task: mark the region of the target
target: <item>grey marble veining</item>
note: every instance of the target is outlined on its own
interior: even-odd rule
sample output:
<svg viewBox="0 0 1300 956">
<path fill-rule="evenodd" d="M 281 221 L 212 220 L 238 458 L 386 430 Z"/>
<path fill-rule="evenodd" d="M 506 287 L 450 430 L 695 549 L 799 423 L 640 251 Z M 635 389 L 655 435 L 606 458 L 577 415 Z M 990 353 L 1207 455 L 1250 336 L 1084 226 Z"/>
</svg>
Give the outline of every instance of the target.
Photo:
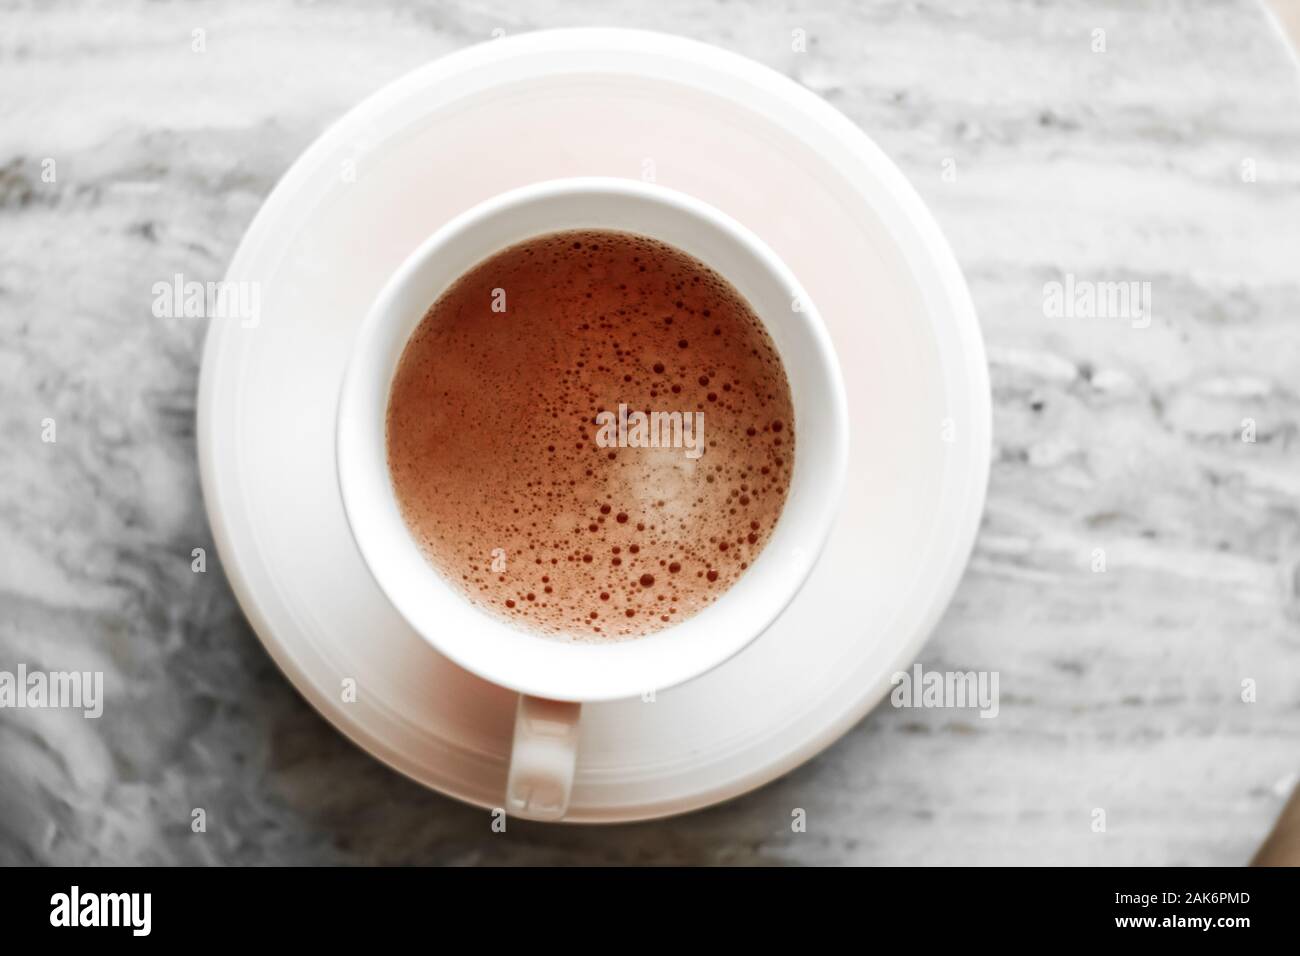
<svg viewBox="0 0 1300 956">
<path fill-rule="evenodd" d="M 0 862 L 107 863 L 1240 863 L 1249 857 L 1300 774 L 1300 78 L 1280 39 L 1255 3 L 841 2 L 779 5 L 691 0 L 504 3 L 221 3 L 0 5 L 0 667 L 102 670 L 112 705 L 98 721 L 60 711 L 0 710 Z M 654 824 L 586 829 L 512 823 L 506 835 L 491 834 L 483 814 L 410 784 L 347 743 L 298 697 L 252 636 L 220 574 L 191 574 L 190 549 L 212 546 L 197 485 L 193 419 L 202 327 L 152 318 L 150 285 L 176 272 L 218 278 L 258 205 L 299 152 L 344 109 L 427 59 L 506 31 L 589 24 L 639 26 L 692 36 L 755 57 L 818 91 L 867 130 L 903 168 L 946 228 L 970 283 L 991 351 L 996 445 L 987 513 L 966 580 L 921 659 L 926 668 L 999 670 L 1003 703 L 995 721 L 950 711 L 878 709 L 819 758 L 761 791 L 708 811 Z M 1151 324 L 1045 316 L 1043 285 L 1065 277 L 1151 282 Z M 790 807 L 808 810 L 808 833 L 790 832 Z M 208 833 L 189 832 L 193 806 L 208 809 Z M 1092 809 L 1106 809 L 1107 832 L 1092 832 Z M 791 50 L 791 30 L 807 31 L 807 52 Z M 57 422 L 57 442 L 41 441 L 45 418 Z M 1257 701 L 1242 702 L 1242 680 L 1256 681 Z M 192 30 L 205 30 L 206 53 L 192 52 Z"/>
</svg>

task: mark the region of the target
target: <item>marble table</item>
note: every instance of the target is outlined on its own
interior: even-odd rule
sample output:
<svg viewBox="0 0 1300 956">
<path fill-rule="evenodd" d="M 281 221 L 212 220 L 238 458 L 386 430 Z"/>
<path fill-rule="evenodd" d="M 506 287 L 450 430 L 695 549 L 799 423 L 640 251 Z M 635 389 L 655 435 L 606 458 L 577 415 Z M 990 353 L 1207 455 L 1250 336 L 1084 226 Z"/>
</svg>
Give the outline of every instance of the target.
<svg viewBox="0 0 1300 956">
<path fill-rule="evenodd" d="M 0 14 L 0 667 L 101 670 L 113 705 L 99 721 L 60 711 L 0 710 L 0 863 L 997 863 L 1234 864 L 1248 860 L 1300 773 L 1300 80 L 1280 36 L 1255 2 L 1108 4 L 837 2 L 782 5 L 692 0 L 545 0 L 523 12 L 503 4 L 269 3 L 7 6 Z M 352 747 L 300 699 L 259 646 L 219 573 L 192 574 L 190 550 L 212 545 L 197 485 L 193 415 L 203 326 L 153 319 L 151 284 L 176 272 L 218 278 L 258 205 L 299 152 L 346 107 L 428 59 L 504 32 L 596 23 L 669 30 L 749 54 L 819 92 L 879 140 L 935 210 L 966 271 L 990 348 L 996 441 L 987 513 L 966 578 L 921 659 L 927 669 L 999 671 L 1002 707 L 993 721 L 967 711 L 879 708 L 824 754 L 781 780 L 724 806 L 673 820 L 603 829 L 516 823 L 494 834 L 486 814 L 421 789 Z M 1064 280 L 1149 282 L 1151 321 L 1053 315 L 1043 286 Z M 807 810 L 807 833 L 791 832 L 791 807 Z M 206 833 L 191 833 L 193 807 L 206 810 Z M 57 442 L 41 441 L 46 418 L 57 422 Z"/>
</svg>

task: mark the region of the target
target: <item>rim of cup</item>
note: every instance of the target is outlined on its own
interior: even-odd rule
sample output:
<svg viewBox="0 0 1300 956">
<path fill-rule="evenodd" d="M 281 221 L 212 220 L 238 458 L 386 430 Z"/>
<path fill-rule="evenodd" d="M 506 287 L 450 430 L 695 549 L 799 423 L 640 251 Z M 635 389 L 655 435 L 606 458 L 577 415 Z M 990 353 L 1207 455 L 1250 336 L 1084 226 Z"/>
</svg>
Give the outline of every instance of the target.
<svg viewBox="0 0 1300 956">
<path fill-rule="evenodd" d="M 415 249 L 386 282 L 364 318 L 339 393 L 336 438 L 337 473 L 348 524 L 370 573 L 403 617 L 436 650 L 481 678 L 525 694 L 559 700 L 594 702 L 645 695 L 693 679 L 729 659 L 765 631 L 793 599 L 806 580 L 829 533 L 844 488 L 848 458 L 848 410 L 842 376 L 829 335 L 813 302 L 790 270 L 760 238 L 728 215 L 684 193 L 638 180 L 580 177 L 535 183 L 486 199 L 444 224 Z M 474 605 L 425 558 L 401 516 L 388 471 L 385 427 L 390 384 L 407 340 L 434 301 L 461 275 L 498 251 L 541 234 L 577 228 L 611 229 L 658 238 L 703 261 L 735 286 L 748 301 L 775 342 L 789 381 L 795 408 L 795 461 L 784 509 L 766 545 L 742 577 L 701 611 L 660 631 L 631 639 L 565 640 L 527 630 Z"/>
</svg>

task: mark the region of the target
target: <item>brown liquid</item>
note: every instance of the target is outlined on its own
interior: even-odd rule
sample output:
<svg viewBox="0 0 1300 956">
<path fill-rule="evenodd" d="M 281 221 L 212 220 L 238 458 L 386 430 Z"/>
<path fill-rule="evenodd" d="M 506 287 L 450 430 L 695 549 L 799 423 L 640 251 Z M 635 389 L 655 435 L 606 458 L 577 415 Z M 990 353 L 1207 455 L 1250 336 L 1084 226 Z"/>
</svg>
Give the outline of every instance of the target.
<svg viewBox="0 0 1300 956">
<path fill-rule="evenodd" d="M 788 381 L 774 345 L 748 303 L 716 272 L 672 246 L 632 234 L 592 230 L 549 234 L 500 251 L 464 274 L 433 304 L 405 348 L 393 381 L 387 418 L 388 463 L 405 522 L 435 568 L 477 604 L 537 632 L 589 639 L 642 636 L 689 618 L 727 590 L 762 551 L 783 508 L 794 460 L 793 410 Z M 640 437 L 633 412 L 685 413 L 660 434 L 680 447 L 632 447 Z M 612 424 L 622 403 L 631 422 L 622 445 Z M 696 413 L 703 413 L 702 450 Z"/>
</svg>

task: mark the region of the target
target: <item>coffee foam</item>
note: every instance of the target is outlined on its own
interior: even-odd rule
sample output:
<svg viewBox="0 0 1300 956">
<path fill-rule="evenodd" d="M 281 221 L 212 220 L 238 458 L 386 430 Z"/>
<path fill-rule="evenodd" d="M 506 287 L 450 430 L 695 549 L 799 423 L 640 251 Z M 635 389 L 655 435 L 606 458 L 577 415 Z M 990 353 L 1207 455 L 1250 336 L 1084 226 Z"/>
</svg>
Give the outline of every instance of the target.
<svg viewBox="0 0 1300 956">
<path fill-rule="evenodd" d="M 465 273 L 433 304 L 405 348 L 394 378 L 386 421 L 390 473 L 404 519 L 431 564 L 474 603 L 520 625 L 548 635 L 591 640 L 630 638 L 660 630 L 694 615 L 733 585 L 760 553 L 778 520 L 788 491 L 794 455 L 793 407 L 786 375 L 771 339 L 749 305 L 725 279 L 686 253 L 653 239 L 621 232 L 585 230 L 549 234 L 502 250 Z M 635 412 L 703 414 L 703 453 L 694 458 L 683 447 L 606 447 L 621 405 L 634 422 Z"/>
</svg>

